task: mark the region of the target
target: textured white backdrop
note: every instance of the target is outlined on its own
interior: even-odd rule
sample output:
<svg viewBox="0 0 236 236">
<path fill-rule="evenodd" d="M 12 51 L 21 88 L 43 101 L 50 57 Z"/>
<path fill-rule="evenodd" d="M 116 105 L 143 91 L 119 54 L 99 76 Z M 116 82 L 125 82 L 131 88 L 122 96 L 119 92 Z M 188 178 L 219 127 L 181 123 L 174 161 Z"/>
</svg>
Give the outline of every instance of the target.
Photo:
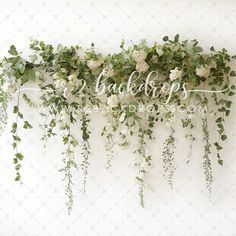
<svg viewBox="0 0 236 236">
<path fill-rule="evenodd" d="M 49 142 L 47 147 L 43 150 L 40 139 L 41 131 L 37 127 L 40 121 L 37 110 L 23 108 L 35 128 L 28 133 L 22 132 L 25 136 L 20 148 L 26 153 L 22 169 L 23 185 L 14 182 L 10 131 L 10 124 L 0 139 L 0 235 L 69 235 L 88 236 L 125 235 L 129 236 L 158 235 L 236 235 L 236 169 L 235 152 L 236 128 L 235 124 L 236 114 L 234 106 L 226 128 L 229 134 L 229 139 L 226 143 L 223 153 L 225 163 L 224 167 L 219 167 L 216 163 L 216 158 L 212 157 L 214 168 L 214 185 L 213 196 L 211 202 L 207 197 L 201 161 L 202 151 L 200 142 L 195 146 L 192 161 L 189 165 L 185 165 L 187 144 L 183 138 L 184 134 L 180 129 L 177 135 L 177 153 L 175 160 L 177 167 L 175 177 L 174 190 L 170 189 L 162 177 L 162 163 L 160 158 L 163 139 L 167 134 L 167 130 L 162 127 L 157 127 L 158 140 L 149 145 L 155 161 L 147 180 L 149 185 L 146 195 L 146 208 L 142 209 L 138 204 L 137 191 L 134 179 L 135 173 L 132 163 L 133 155 L 131 151 L 118 151 L 113 167 L 109 170 L 104 169 L 104 142 L 99 136 L 100 127 L 96 125 L 104 122 L 100 116 L 94 117 L 93 125 L 92 148 L 93 152 L 89 174 L 87 195 L 82 194 L 81 174 L 75 174 L 75 203 L 73 213 L 68 217 L 65 205 L 64 184 L 61 180 L 62 176 L 58 171 L 62 166 L 60 153 L 62 144 L 57 138 Z M 92 41 L 101 52 L 117 51 L 122 38 L 136 42 L 145 37 L 149 42 L 160 41 L 164 35 L 174 35 L 179 32 L 182 38 L 197 38 L 206 49 L 213 45 L 217 48 L 226 47 L 232 54 L 236 54 L 236 2 L 227 0 L 170 1 L 86 1 L 66 0 L 58 1 L 54 0 L 42 1 L 23 0 L 19 1 L 8 0 L 0 3 L 0 57 L 4 56 L 10 44 L 16 44 L 22 51 L 27 49 L 30 37 L 43 40 L 50 43 L 77 44 L 88 47 Z M 196 135 L 201 136 L 200 131 Z"/>
</svg>

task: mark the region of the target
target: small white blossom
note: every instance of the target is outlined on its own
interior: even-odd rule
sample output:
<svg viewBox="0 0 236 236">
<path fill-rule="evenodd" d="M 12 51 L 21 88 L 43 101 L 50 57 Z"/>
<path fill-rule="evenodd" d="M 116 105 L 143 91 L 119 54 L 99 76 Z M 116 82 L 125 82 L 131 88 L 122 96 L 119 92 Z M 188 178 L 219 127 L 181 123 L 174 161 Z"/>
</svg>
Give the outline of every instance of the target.
<svg viewBox="0 0 236 236">
<path fill-rule="evenodd" d="M 132 57 L 137 63 L 144 62 L 147 56 L 147 52 L 146 51 L 142 49 L 143 50 L 134 50 L 132 54 Z"/>
<path fill-rule="evenodd" d="M 80 60 L 83 61 L 84 61 L 86 56 L 85 52 L 83 48 L 80 48 L 76 49 L 76 56 L 79 57 Z"/>
<path fill-rule="evenodd" d="M 67 117 L 67 113 L 65 109 L 62 109 L 58 115 L 57 114 L 57 119 L 61 121 L 64 121 Z"/>
<path fill-rule="evenodd" d="M 149 70 L 149 65 L 144 61 L 142 62 L 140 62 L 136 64 L 136 69 L 139 73 L 143 73 L 147 72 L 148 68 Z"/>
<path fill-rule="evenodd" d="M 9 95 L 13 95 L 16 91 L 17 89 L 17 85 L 15 81 L 16 81 L 16 77 L 14 76 L 9 76 L 11 77 L 6 76 L 4 78 L 3 76 L 3 81 L 4 81 L 2 86 L 1 87 L 2 91 L 7 94 Z"/>
<path fill-rule="evenodd" d="M 10 82 L 6 81 L 6 83 L 5 81 L 1 88 L 3 92 L 9 95 L 11 95 L 15 93 L 17 89 L 17 87 L 15 83 L 14 82 Z"/>
<path fill-rule="evenodd" d="M 69 80 L 67 84 L 68 88 L 74 90 L 72 89 L 77 89 L 80 85 L 81 87 L 81 82 L 82 84 L 81 79 L 80 81 L 77 77 L 77 74 L 70 74 L 72 75 L 68 76 L 68 80 Z"/>
<path fill-rule="evenodd" d="M 197 76 L 207 78 L 210 74 L 210 68 L 208 65 L 207 67 L 201 66 L 200 68 L 196 68 L 196 72 Z"/>
<path fill-rule="evenodd" d="M 169 77 L 171 81 L 173 81 L 181 77 L 182 75 L 182 71 L 180 70 L 176 67 L 175 69 L 171 70 L 170 71 Z"/>
<path fill-rule="evenodd" d="M 54 81 L 56 91 L 57 90 L 64 89 L 66 87 L 67 83 L 65 80 L 61 79 L 58 79 Z"/>
<path fill-rule="evenodd" d="M 110 108 L 112 108 L 118 105 L 119 101 L 118 96 L 116 95 L 112 95 L 107 98 L 107 103 Z"/>
<path fill-rule="evenodd" d="M 109 77 L 113 77 L 115 73 L 114 68 L 113 70 L 113 66 L 114 65 L 110 64 L 104 69 L 104 76 Z"/>
<path fill-rule="evenodd" d="M 92 59 L 87 62 L 88 67 L 92 70 L 94 70 L 101 66 L 102 65 L 104 61 L 101 59 L 96 60 Z"/>
<path fill-rule="evenodd" d="M 160 56 L 164 55 L 163 54 L 163 52 L 161 48 L 157 47 L 156 50 L 157 54 Z"/>
</svg>

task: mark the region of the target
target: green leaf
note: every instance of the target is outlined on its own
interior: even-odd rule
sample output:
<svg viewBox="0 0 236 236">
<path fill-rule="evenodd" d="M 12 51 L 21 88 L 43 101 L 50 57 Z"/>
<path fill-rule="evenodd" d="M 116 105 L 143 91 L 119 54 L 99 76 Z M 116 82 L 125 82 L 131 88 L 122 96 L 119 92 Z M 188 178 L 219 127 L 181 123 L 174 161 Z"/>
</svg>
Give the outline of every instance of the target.
<svg viewBox="0 0 236 236">
<path fill-rule="evenodd" d="M 19 109 L 18 106 L 14 106 L 13 108 L 13 112 L 14 114 L 18 113 Z"/>
<path fill-rule="evenodd" d="M 18 163 L 15 167 L 15 170 L 19 170 L 22 166 L 22 165 Z"/>
<path fill-rule="evenodd" d="M 227 137 L 226 135 L 222 135 L 221 138 L 222 141 L 224 141 L 228 138 Z"/>
<path fill-rule="evenodd" d="M 27 121 L 25 121 L 24 124 L 23 128 L 26 129 L 31 129 L 32 127 L 32 125 Z"/>
<path fill-rule="evenodd" d="M 179 39 L 179 34 L 177 34 L 174 38 L 174 42 L 177 43 Z"/>
<path fill-rule="evenodd" d="M 223 118 L 222 117 L 218 117 L 220 118 L 217 118 L 215 122 L 218 123 L 222 122 Z"/>
<path fill-rule="evenodd" d="M 211 48 L 210 46 L 210 51 L 215 51 L 215 49 L 213 45 Z"/>
<path fill-rule="evenodd" d="M 169 40 L 168 36 L 164 36 L 166 37 L 163 37 L 163 41 L 168 41 Z"/>
<path fill-rule="evenodd" d="M 193 49 L 195 53 L 199 53 L 203 51 L 203 49 L 199 46 L 194 47 Z"/>
<path fill-rule="evenodd" d="M 19 54 L 18 53 L 14 45 L 12 45 L 8 51 L 9 53 L 10 54 L 15 56 Z"/>
<path fill-rule="evenodd" d="M 20 181 L 20 177 L 21 178 L 19 174 L 18 174 L 15 179 L 15 181 Z"/>
<path fill-rule="evenodd" d="M 19 153 L 16 153 L 15 156 L 18 160 L 23 160 L 24 157 L 23 154 Z"/>
<path fill-rule="evenodd" d="M 223 160 L 222 159 L 218 159 L 218 165 L 219 163 L 222 167 L 223 165 Z"/>
<path fill-rule="evenodd" d="M 235 77 L 236 76 L 236 72 L 235 71 L 231 71 L 230 74 L 230 76 Z"/>
</svg>

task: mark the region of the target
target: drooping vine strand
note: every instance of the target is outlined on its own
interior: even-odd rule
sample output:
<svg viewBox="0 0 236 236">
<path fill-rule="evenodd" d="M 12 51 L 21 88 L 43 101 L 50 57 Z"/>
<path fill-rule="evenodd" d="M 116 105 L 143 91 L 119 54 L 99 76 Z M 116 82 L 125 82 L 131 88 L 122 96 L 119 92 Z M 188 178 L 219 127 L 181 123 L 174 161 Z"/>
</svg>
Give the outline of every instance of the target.
<svg viewBox="0 0 236 236">
<path fill-rule="evenodd" d="M 15 155 L 13 159 L 13 162 L 15 165 L 16 174 L 15 181 L 19 181 L 21 180 L 21 176 L 20 172 L 21 166 L 22 168 L 21 161 L 23 160 L 24 156 L 20 151 L 19 153 L 18 146 L 21 141 L 21 137 L 20 139 L 18 132 L 19 126 L 19 122 L 18 124 L 19 118 L 22 120 L 23 120 L 23 115 L 20 111 L 20 96 L 21 94 L 20 89 L 20 85 L 17 92 L 17 102 L 16 104 L 13 108 L 13 113 L 16 114 L 16 119 L 14 123 L 12 125 L 12 129 L 11 131 L 13 140 L 12 145 L 15 151 Z M 32 126 L 28 121 L 24 121 L 23 129 L 31 129 L 32 127 Z"/>
<path fill-rule="evenodd" d="M 168 183 L 172 189 L 173 185 L 173 177 L 175 169 L 174 163 L 174 159 L 173 154 L 174 156 L 175 143 L 175 139 L 174 135 L 175 131 L 173 127 L 171 125 L 170 129 L 170 133 L 164 143 L 164 149 L 162 154 L 163 158 L 163 160 L 164 166 L 163 164 L 164 172 L 164 177 L 167 178 Z"/>
<path fill-rule="evenodd" d="M 207 116 L 205 115 L 202 119 L 202 126 L 203 134 L 204 148 L 203 163 L 203 167 L 205 176 L 206 184 L 210 197 L 211 195 L 213 178 L 212 171 L 211 159 L 210 161 L 211 147 L 210 140 L 208 126 Z"/>
<path fill-rule="evenodd" d="M 78 168 L 77 164 L 75 160 L 75 154 L 74 156 L 75 149 L 78 144 L 77 140 L 75 139 L 71 133 L 71 125 L 69 121 L 68 125 L 67 123 L 63 129 L 64 130 L 68 132 L 64 135 L 63 136 L 63 144 L 67 146 L 66 150 L 62 153 L 64 156 L 63 161 L 65 165 L 60 171 L 64 173 L 64 176 L 63 181 L 65 181 L 66 185 L 65 192 L 66 190 L 66 195 L 68 199 L 66 203 L 69 215 L 71 211 L 72 210 L 74 201 L 73 198 L 73 186 L 74 184 L 72 179 L 73 175 L 72 176 L 73 169 L 77 170 Z"/>
<path fill-rule="evenodd" d="M 89 124 L 90 122 L 89 114 L 84 111 L 82 111 L 81 124 L 82 137 L 82 141 L 81 148 L 82 148 L 81 152 L 83 159 L 81 166 L 84 173 L 83 188 L 84 194 L 86 191 L 86 187 L 88 171 L 89 163 L 89 157 L 91 153 L 91 149 L 89 140 L 90 138 Z"/>
<path fill-rule="evenodd" d="M 0 136 L 4 130 L 4 129 L 7 124 L 7 116 L 8 118 L 7 113 L 7 95 L 1 91 L 1 88 L 0 91 Z"/>
</svg>

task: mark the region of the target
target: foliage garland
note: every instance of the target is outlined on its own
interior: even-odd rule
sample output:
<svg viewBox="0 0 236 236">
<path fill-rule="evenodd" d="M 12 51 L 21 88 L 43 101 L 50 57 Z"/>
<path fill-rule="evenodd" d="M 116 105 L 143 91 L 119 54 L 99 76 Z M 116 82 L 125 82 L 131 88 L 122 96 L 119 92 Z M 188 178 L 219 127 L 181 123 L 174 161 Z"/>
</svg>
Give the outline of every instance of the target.
<svg viewBox="0 0 236 236">
<path fill-rule="evenodd" d="M 222 144 L 227 138 L 224 126 L 226 119 L 229 115 L 232 103 L 231 98 L 235 93 L 235 86 L 230 84 L 230 78 L 236 76 L 235 71 L 231 68 L 230 63 L 236 56 L 230 56 L 225 49 L 218 51 L 212 47 L 207 55 L 198 44 L 197 40 L 179 40 L 179 34 L 172 40 L 165 36 L 162 44 L 156 43 L 149 47 L 144 40 L 139 45 L 133 45 L 126 48 L 123 40 L 121 44 L 121 52 L 105 56 L 96 52 L 93 43 L 90 49 L 84 49 L 78 46 L 67 47 L 60 45 L 54 47 L 41 41 L 32 41 L 30 47 L 32 52 L 28 60 L 24 59 L 14 46 L 10 47 L 9 51 L 10 56 L 2 59 L 0 65 L 0 132 L 2 132 L 7 122 L 7 105 L 16 95 L 17 103 L 12 110 L 17 119 L 12 125 L 12 145 L 15 150 L 14 162 L 16 173 L 15 181 L 21 181 L 20 169 L 24 156 L 18 149 L 21 140 L 19 118 L 23 121 L 23 129 L 31 129 L 32 125 L 26 120 L 20 110 L 20 101 L 24 100 L 30 107 L 37 107 L 30 98 L 30 92 L 22 93 L 23 89 L 32 81 L 37 84 L 41 92 L 40 103 L 40 113 L 45 119 L 45 123 L 41 126 L 43 130 L 42 139 L 46 141 L 57 134 L 56 127 L 60 128 L 65 148 L 63 155 L 64 166 L 60 171 L 64 172 L 64 180 L 66 184 L 67 206 L 70 213 L 73 205 L 73 184 L 72 177 L 73 169 L 78 169 L 77 158 L 75 152 L 77 146 L 81 147 L 82 162 L 81 167 L 84 173 L 84 179 L 83 183 L 85 192 L 91 151 L 90 144 L 90 111 L 87 107 L 102 109 L 108 121 L 100 134 L 106 138 L 107 162 L 109 168 L 114 157 L 114 146 L 117 144 L 123 147 L 130 145 L 130 136 L 136 136 L 138 140 L 137 147 L 134 152 L 137 157 L 135 164 L 137 168 L 137 181 L 139 188 L 140 203 L 144 207 L 144 198 L 145 178 L 152 159 L 147 150 L 148 141 L 154 138 L 153 132 L 156 125 L 162 123 L 170 128 L 170 133 L 164 143 L 163 154 L 164 174 L 172 188 L 175 167 L 174 162 L 174 152 L 176 145 L 175 130 L 174 125 L 176 118 L 175 112 L 166 108 L 170 106 L 182 106 L 186 111 L 185 116 L 182 120 L 182 127 L 188 129 L 186 137 L 189 141 L 188 163 L 190 161 L 191 153 L 196 137 L 192 134 L 196 125 L 193 116 L 196 110 L 188 108 L 190 104 L 201 105 L 212 109 L 203 111 L 202 118 L 202 128 L 204 145 L 203 152 L 203 167 L 208 191 L 211 192 L 213 178 L 210 154 L 215 146 L 218 164 L 223 165 L 223 160 L 221 156 Z M 215 118 L 215 123 L 219 137 L 216 141 L 212 139 L 208 125 L 208 117 L 212 114 Z M 140 88 L 133 94 L 124 87 L 118 91 L 118 87 L 128 82 L 131 75 L 136 75 L 134 88 Z M 76 125 L 80 121 L 81 139 L 81 144 L 71 132 L 72 125 Z M 142 112 L 138 109 L 140 105 L 153 107 L 151 112 Z M 186 91 L 186 84 L 188 88 L 187 99 L 180 99 Z M 207 90 L 212 92 L 195 92 L 195 88 Z M 119 136 L 122 142 L 116 143 L 114 136 Z M 151 78 L 152 72 L 155 72 L 156 77 Z M 103 93 L 99 94 L 99 89 L 105 89 Z M 145 88 L 145 83 L 150 79 L 149 84 Z M 164 93 L 154 93 L 160 90 Z M 93 92 L 95 87 L 98 93 Z"/>
</svg>

